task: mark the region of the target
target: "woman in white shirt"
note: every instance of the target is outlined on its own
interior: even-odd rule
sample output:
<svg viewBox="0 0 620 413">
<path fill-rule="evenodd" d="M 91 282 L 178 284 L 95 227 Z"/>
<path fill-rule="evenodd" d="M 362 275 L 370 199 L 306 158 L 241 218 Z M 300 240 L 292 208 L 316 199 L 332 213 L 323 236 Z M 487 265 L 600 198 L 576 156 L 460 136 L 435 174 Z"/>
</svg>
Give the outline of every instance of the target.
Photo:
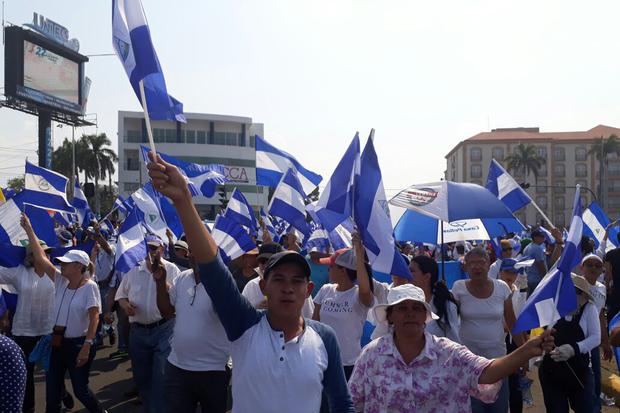
<svg viewBox="0 0 620 413">
<path fill-rule="evenodd" d="M 539 374 L 545 405 L 547 412 L 569 412 L 569 407 L 576 413 L 592 412 L 593 382 L 592 370 L 589 365 L 591 350 L 599 346 L 601 339 L 600 324 L 597 310 L 593 298 L 590 294 L 590 285 L 584 277 L 572 274 L 572 278 L 577 296 L 577 309 L 573 313 L 562 318 L 553 326 L 556 348 L 544 357 L 539 370 Z"/>
<path fill-rule="evenodd" d="M 460 343 L 459 331 L 460 327 L 460 318 L 457 304 L 455 299 L 443 281 L 438 280 L 438 266 L 436 260 L 424 255 L 412 257 L 409 268 L 413 277 L 413 284 L 422 289 L 425 293 L 426 301 L 430 305 L 432 312 L 438 316 L 438 319 L 429 321 L 426 326 L 426 331 L 438 337 L 446 337 L 455 342 Z"/>
<path fill-rule="evenodd" d="M 364 249 L 358 235 L 354 233 L 353 240 L 354 249 L 347 249 L 339 250 L 331 256 L 320 260 L 322 264 L 330 265 L 329 270 L 330 283 L 323 286 L 314 298 L 315 305 L 313 319 L 325 323 L 334 329 L 341 353 L 342 362 L 347 380 L 351 376 L 355 362 L 361 351 L 361 339 L 363 328 L 369 308 L 373 305 L 373 294 L 369 266 L 364 260 Z"/>
<path fill-rule="evenodd" d="M 65 374 L 68 370 L 75 396 L 79 399 L 89 412 L 103 412 L 102 408 L 88 385 L 90 367 L 95 354 L 94 340 L 101 310 L 100 292 L 97 284 L 89 278 L 94 268 L 87 253 L 80 250 L 70 250 L 64 256 L 57 258 L 62 270 L 57 272 L 49 259 L 45 255 L 35 254 L 35 266 L 42 266 L 48 272 L 54 268 L 55 300 L 52 312 L 53 320 L 50 363 L 46 376 L 46 413 L 60 412 Z M 22 224 L 28 219 L 23 215 Z"/>
<path fill-rule="evenodd" d="M 53 320 L 52 315 L 54 304 L 54 277 L 56 269 L 51 265 L 42 264 L 41 256 L 47 258 L 47 254 L 51 248 L 37 238 L 27 217 L 24 215 L 21 224 L 28 236 L 29 243 L 24 264 L 13 268 L 0 267 L 0 284 L 6 284 L 12 287 L 15 293 L 19 296 L 12 326 L 12 337 L 24 352 L 27 371 L 26 390 L 23 411 L 35 411 L 34 364 L 27 360 L 40 338 L 51 333 Z"/>
<path fill-rule="evenodd" d="M 511 291 L 504 281 L 488 278 L 489 262 L 489 256 L 483 248 L 474 248 L 466 254 L 464 264 L 466 273 L 470 276 L 468 280 L 458 280 L 453 284 L 452 292 L 460 307 L 461 315 L 461 324 L 459 332 L 461 343 L 468 347 L 474 354 L 488 358 L 495 358 L 504 356 L 506 352 L 504 333 L 504 322 L 510 331 L 514 325 L 515 319 L 511 298 Z M 508 408 L 508 399 L 509 395 L 507 379 L 505 379 L 497 399 L 494 403 L 485 403 L 472 397 L 472 412 L 477 413 L 505 413 Z"/>
</svg>

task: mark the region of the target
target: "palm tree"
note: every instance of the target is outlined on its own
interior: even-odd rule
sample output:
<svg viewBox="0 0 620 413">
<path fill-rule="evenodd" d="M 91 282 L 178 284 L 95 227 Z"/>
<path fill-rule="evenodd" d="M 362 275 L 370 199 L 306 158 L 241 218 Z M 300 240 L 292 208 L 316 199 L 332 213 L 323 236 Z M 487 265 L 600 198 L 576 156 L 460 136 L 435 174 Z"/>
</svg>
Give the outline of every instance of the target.
<svg viewBox="0 0 620 413">
<path fill-rule="evenodd" d="M 599 200 L 604 210 L 606 210 L 607 192 L 606 181 L 607 181 L 606 177 L 609 163 L 608 158 L 609 155 L 614 153 L 620 156 L 620 141 L 618 137 L 612 134 L 605 140 L 602 135 L 597 141 L 590 146 L 589 155 L 594 155 L 599 162 L 599 188 L 598 192 Z"/>
<path fill-rule="evenodd" d="M 118 158 L 116 154 L 112 149 L 107 147 L 112 143 L 105 133 L 100 134 L 84 135 L 79 139 L 85 144 L 85 152 L 84 157 L 88 165 L 87 171 L 85 168 L 85 174 L 93 177 L 95 184 L 95 210 L 99 215 L 100 209 L 100 201 L 98 188 L 100 179 L 104 181 L 107 175 L 114 173 L 114 164 L 118 162 Z"/>
<path fill-rule="evenodd" d="M 540 156 L 536 152 L 536 148 L 532 145 L 527 145 L 520 143 L 515 149 L 512 154 L 508 155 L 505 159 L 506 164 L 508 169 L 514 172 L 523 171 L 525 175 L 525 179 L 527 179 L 531 172 L 534 176 L 536 182 L 537 181 L 540 168 L 546 163 L 546 159 Z"/>
<path fill-rule="evenodd" d="M 69 178 L 71 177 L 72 173 L 72 145 L 68 138 L 65 138 L 62 143 L 62 145 L 53 151 L 52 156 L 52 169 L 57 172 L 62 174 Z"/>
</svg>

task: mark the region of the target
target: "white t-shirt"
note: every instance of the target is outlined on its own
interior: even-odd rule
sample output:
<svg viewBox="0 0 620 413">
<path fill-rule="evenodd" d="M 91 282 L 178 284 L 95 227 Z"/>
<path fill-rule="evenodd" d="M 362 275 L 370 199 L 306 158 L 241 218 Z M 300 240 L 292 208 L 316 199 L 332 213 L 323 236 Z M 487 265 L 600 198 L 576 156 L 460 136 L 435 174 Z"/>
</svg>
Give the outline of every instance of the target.
<svg viewBox="0 0 620 413">
<path fill-rule="evenodd" d="M 579 324 L 583 331 L 585 338 L 577 343 L 581 353 L 584 354 L 591 352 L 595 348 L 599 346 L 601 342 L 601 334 L 599 316 L 596 305 L 591 302 L 585 303 L 585 306 Z M 573 315 L 563 317 L 568 321 L 572 320 Z"/>
<path fill-rule="evenodd" d="M 503 259 L 498 259 L 490 265 L 488 273 L 488 277 L 491 279 L 499 279 L 499 274 L 501 266 L 502 260 Z"/>
<path fill-rule="evenodd" d="M 88 313 L 89 308 L 96 307 L 101 314 L 101 307 L 100 292 L 97 284 L 93 281 L 89 280 L 80 287 L 74 290 L 68 289 L 69 281 L 58 272 L 55 274 L 55 285 L 56 289 L 55 298 L 55 304 L 53 314 L 55 325 L 62 326 L 67 326 L 63 337 L 70 338 L 84 337 L 87 332 L 90 320 Z"/>
<path fill-rule="evenodd" d="M 176 310 L 176 318 L 168 361 L 179 368 L 191 371 L 223 371 L 230 355 L 230 345 L 223 327 L 213 308 L 211 300 L 202 284 L 196 284 L 193 270 L 185 270 L 173 282 L 169 290 L 170 301 Z"/>
<path fill-rule="evenodd" d="M 357 358 L 361 352 L 361 345 L 360 341 L 363 332 L 363 328 L 369 308 L 362 304 L 359 300 L 358 292 L 359 288 L 357 285 L 346 291 L 336 291 L 337 284 L 324 284 L 317 294 L 314 299 L 314 303 L 321 306 L 320 313 L 320 321 L 328 325 L 334 329 L 341 353 L 342 362 L 344 366 L 349 366 L 354 365 Z"/>
<path fill-rule="evenodd" d="M 606 289 L 605 285 L 597 281 L 596 280 L 595 285 L 591 285 L 589 291 L 593 298 L 593 303 L 596 307 L 598 313 L 600 314 L 605 305 L 606 301 Z"/>
<path fill-rule="evenodd" d="M 19 296 L 13 321 L 12 328 L 12 334 L 16 336 L 24 336 L 35 337 L 50 334 L 52 330 L 53 324 L 54 294 L 55 290 L 54 283 L 51 278 L 46 275 L 39 277 L 36 273 L 34 267 L 27 267 L 23 265 L 11 268 L 0 267 L 0 283 L 11 285 Z"/>
<path fill-rule="evenodd" d="M 460 305 L 461 319 L 461 325 L 459 333 L 462 344 L 468 347 L 474 354 L 488 358 L 497 358 L 506 354 L 506 348 L 504 338 L 504 303 L 512 293 L 504 281 L 493 279 L 493 291 L 490 297 L 482 299 L 477 298 L 470 294 L 466 286 L 466 280 L 459 280 L 454 283 L 452 290 L 453 295 Z"/>
<path fill-rule="evenodd" d="M 257 277 L 248 282 L 242 291 L 242 295 L 247 298 L 250 303 L 256 308 L 265 298 L 265 297 L 260 288 L 259 282 L 261 278 Z M 302 317 L 308 318 L 312 318 L 314 310 L 314 303 L 310 295 L 306 300 L 302 309 Z"/>
<path fill-rule="evenodd" d="M 110 244 L 111 252 L 112 253 L 108 254 L 101 247 L 99 250 L 96 258 L 94 262 L 95 270 L 95 275 L 96 281 L 103 281 L 109 276 L 112 269 L 114 265 L 116 245 Z"/>
</svg>

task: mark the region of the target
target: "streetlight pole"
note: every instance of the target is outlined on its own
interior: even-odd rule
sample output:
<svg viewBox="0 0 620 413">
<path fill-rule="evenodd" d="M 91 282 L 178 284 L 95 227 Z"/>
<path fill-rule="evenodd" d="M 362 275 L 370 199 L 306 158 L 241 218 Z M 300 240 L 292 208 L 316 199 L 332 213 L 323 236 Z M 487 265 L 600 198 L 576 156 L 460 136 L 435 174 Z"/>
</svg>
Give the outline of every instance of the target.
<svg viewBox="0 0 620 413">
<path fill-rule="evenodd" d="M 75 198 L 75 194 L 74 190 L 75 186 L 75 181 L 77 178 L 76 174 L 75 157 L 75 126 L 72 126 L 72 174 L 71 178 L 72 186 L 72 193 Z"/>
</svg>

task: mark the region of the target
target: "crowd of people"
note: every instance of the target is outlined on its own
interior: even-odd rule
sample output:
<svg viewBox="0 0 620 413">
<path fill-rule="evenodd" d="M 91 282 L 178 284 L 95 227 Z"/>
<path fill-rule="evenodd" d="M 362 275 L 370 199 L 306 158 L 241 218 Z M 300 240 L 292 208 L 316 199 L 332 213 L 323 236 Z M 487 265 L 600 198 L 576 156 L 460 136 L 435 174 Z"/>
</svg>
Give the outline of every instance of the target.
<svg viewBox="0 0 620 413">
<path fill-rule="evenodd" d="M 6 336 L 0 336 L 0 412 L 58 412 L 73 405 L 73 395 L 91 412 L 106 411 L 89 386 L 90 369 L 97 350 L 105 338 L 118 347 L 111 358 L 131 358 L 133 378 L 144 412 L 335 412 L 521 412 L 528 400 L 524 385 L 537 369 L 546 409 L 550 412 L 600 413 L 601 409 L 601 359 L 612 358 L 612 345 L 620 345 L 620 331 L 608 332 L 608 323 L 620 308 L 620 249 L 607 250 L 605 241 L 596 250 L 590 239 L 582 239 L 582 262 L 572 270 L 578 308 L 542 331 L 510 333 L 527 298 L 560 256 L 564 242 L 561 231 L 534 228 L 526 234 L 507 234 L 498 244 L 461 242 L 436 248 L 423 245 L 400 244 L 403 256 L 409 264 L 410 277 L 392 276 L 391 282 L 379 282 L 373 275 L 361 238 L 353 233 L 351 248 L 330 252 L 306 251 L 293 233 L 278 244 L 265 235 L 257 248 L 224 265 L 216 243 L 195 208 L 183 174 L 157 156 L 147 165 L 154 188 L 171 200 L 184 228 L 184 236 L 176 242 L 169 231 L 165 240 L 151 233 L 145 236 L 147 251 L 140 264 L 124 274 L 115 270 L 115 234 L 102 229 L 95 223 L 87 230 L 67 228 L 57 231 L 68 251 L 52 260 L 49 247 L 38 239 L 25 213 L 20 223 L 28 236 L 27 256 L 21 266 L 0 269 L 3 298 L 9 308 L 2 320 Z M 465 277 L 448 287 L 439 270 L 438 260 L 460 261 Z M 35 406 L 34 373 L 36 364 L 45 369 L 45 406 Z M 86 240 L 96 241 L 89 254 L 78 247 Z M 67 371 L 71 382 L 70 390 L 63 385 Z M 367 325 L 374 329 L 368 338 Z"/>
</svg>

